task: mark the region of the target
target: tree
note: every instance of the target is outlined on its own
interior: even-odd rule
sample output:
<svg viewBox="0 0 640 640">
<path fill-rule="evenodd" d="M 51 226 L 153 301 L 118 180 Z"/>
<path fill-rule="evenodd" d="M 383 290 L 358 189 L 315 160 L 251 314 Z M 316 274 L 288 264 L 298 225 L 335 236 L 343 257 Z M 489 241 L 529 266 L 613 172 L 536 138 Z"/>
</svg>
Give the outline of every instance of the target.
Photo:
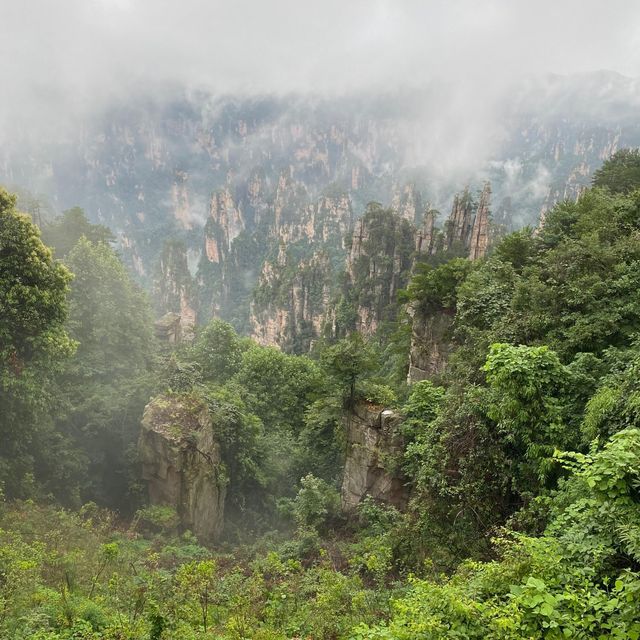
<svg viewBox="0 0 640 640">
<path fill-rule="evenodd" d="M 304 415 L 307 408 L 321 387 L 321 373 L 316 363 L 307 357 L 284 354 L 276 348 L 254 345 L 243 353 L 241 366 L 233 379 L 243 390 L 244 399 L 249 409 L 263 421 L 267 433 L 277 432 L 297 435 L 304 424 Z"/>
<path fill-rule="evenodd" d="M 213 319 L 198 336 L 194 344 L 190 355 L 199 365 L 204 380 L 223 383 L 236 373 L 241 363 L 243 349 L 243 343 L 231 325 L 219 319 Z"/>
<path fill-rule="evenodd" d="M 328 347 L 321 354 L 320 361 L 328 376 L 334 380 L 338 387 L 344 401 L 348 407 L 352 405 L 356 397 L 356 382 L 361 378 L 374 371 L 377 364 L 374 350 L 363 338 L 360 333 L 354 332 L 347 337 Z"/>
<path fill-rule="evenodd" d="M 607 160 L 603 164 L 594 174 L 592 180 L 592 184 L 596 187 L 603 187 L 608 189 L 612 192 L 626 194 L 636 189 L 640 188 L 640 150 L 636 149 L 621 149 L 614 154 Z"/>
<path fill-rule="evenodd" d="M 43 239 L 47 244 L 55 249 L 56 257 L 65 258 L 83 235 L 88 241 L 108 243 L 115 239 L 110 229 L 104 226 L 90 223 L 85 214 L 84 210 L 78 207 L 64 211 L 60 217 L 45 225 L 42 232 Z"/>
<path fill-rule="evenodd" d="M 572 448 L 579 444 L 578 432 L 572 433 L 563 421 L 563 409 L 571 377 L 569 369 L 562 365 L 557 355 L 546 346 L 536 347 L 495 344 L 491 347 L 484 369 L 491 392 L 487 412 L 488 416 L 496 422 L 504 440 L 506 450 L 511 449 L 514 467 L 514 486 L 521 495 L 532 492 L 536 477 L 543 482 L 549 474 L 554 448 Z"/>
<path fill-rule="evenodd" d="M 39 232 L 26 216 L 15 212 L 15 197 L 0 188 L 0 442 L 0 481 L 9 496 L 23 495 L 30 490 L 31 477 L 38 472 L 38 461 L 55 451 L 47 415 L 53 404 L 51 389 L 52 381 L 62 362 L 72 354 L 75 345 L 64 330 L 67 313 L 66 297 L 71 276 L 67 269 L 54 261 L 50 250 L 41 242 Z"/>
<path fill-rule="evenodd" d="M 150 306 L 143 292 L 134 284 L 121 261 L 110 246 L 103 242 L 93 243 L 83 236 L 67 255 L 66 262 L 75 275 L 69 297 L 69 333 L 80 343 L 75 357 L 68 362 L 59 381 L 62 396 L 66 402 L 66 411 L 58 416 L 58 425 L 61 431 L 71 437 L 87 460 L 87 475 L 75 479 L 82 488 L 83 497 L 123 508 L 133 475 L 133 450 L 137 437 L 140 417 L 154 382 L 150 374 L 154 349 Z"/>
</svg>

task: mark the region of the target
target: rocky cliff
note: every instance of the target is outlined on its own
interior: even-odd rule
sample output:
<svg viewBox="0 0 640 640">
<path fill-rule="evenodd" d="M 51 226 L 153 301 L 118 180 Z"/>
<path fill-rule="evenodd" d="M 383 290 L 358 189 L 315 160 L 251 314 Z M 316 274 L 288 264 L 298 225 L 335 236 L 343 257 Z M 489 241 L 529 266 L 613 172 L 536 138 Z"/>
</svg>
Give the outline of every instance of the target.
<svg viewBox="0 0 640 640">
<path fill-rule="evenodd" d="M 215 440 L 207 407 L 198 399 L 191 396 L 164 395 L 155 398 L 145 408 L 138 445 L 139 456 L 142 462 L 142 475 L 146 483 L 151 504 L 166 505 L 175 508 L 183 528 L 191 530 L 202 543 L 211 542 L 220 537 L 224 523 L 224 505 L 226 490 L 226 482 L 218 444 Z"/>
<path fill-rule="evenodd" d="M 296 353 L 308 352 L 314 340 L 324 335 L 333 335 L 331 315 L 334 280 L 333 270 L 328 253 L 321 251 L 312 254 L 310 258 L 298 258 L 282 244 L 278 259 L 274 262 L 265 261 L 260 276 L 258 286 L 251 305 L 252 337 L 260 344 L 279 347 L 284 350 Z"/>
<path fill-rule="evenodd" d="M 452 208 L 448 218 L 441 230 L 434 228 L 434 212 L 426 211 L 423 224 L 416 236 L 416 261 L 428 261 L 445 252 L 451 257 L 466 257 L 470 260 L 477 260 L 486 256 L 493 241 L 501 231 L 510 225 L 510 213 L 503 208 L 508 205 L 503 202 L 500 214 L 502 224 L 497 225 L 493 222 L 491 212 L 491 184 L 487 181 L 479 195 L 476 203 L 468 188 L 454 197 Z M 446 365 L 451 346 L 453 320 L 456 313 L 452 310 L 441 310 L 437 312 L 426 314 L 414 306 L 409 304 L 408 309 L 412 331 L 409 357 L 408 382 L 412 383 L 433 377 L 443 372 Z"/>
<path fill-rule="evenodd" d="M 515 225 L 536 224 L 541 211 L 560 199 L 574 197 L 589 181 L 589 176 L 603 159 L 620 147 L 640 145 L 640 130 L 634 110 L 621 105 L 619 95 L 632 96 L 639 88 L 629 79 L 603 74 L 545 78 L 541 85 L 520 87 L 501 111 L 501 139 L 475 151 L 474 168 L 449 178 L 423 138 L 433 105 L 446 106 L 445 87 L 406 92 L 400 100 L 389 96 L 353 95 L 328 100 L 310 96 L 223 98 L 196 92 L 170 92 L 155 101 L 147 96 L 128 96 L 126 105 L 109 105 L 103 113 L 80 123 L 68 135 L 37 140 L 35 145 L 16 133 L 16 143 L 4 145 L 0 155 L 0 182 L 47 195 L 57 210 L 80 204 L 93 221 L 109 225 L 119 238 L 122 255 L 140 279 L 151 289 L 166 239 L 183 242 L 197 291 L 187 304 L 199 312 L 201 321 L 220 314 L 246 333 L 253 331 L 248 307 L 266 259 L 271 261 L 281 241 L 288 244 L 311 238 L 315 246 L 305 253 L 306 260 L 317 250 L 338 247 L 329 237 L 335 232 L 344 235 L 372 200 L 394 210 L 403 220 L 431 234 L 431 242 L 421 242 L 420 252 L 456 248 L 475 259 L 483 252 L 492 228 L 478 212 L 478 200 L 470 191 L 454 196 L 460 185 L 490 179 L 495 203 L 494 224 L 510 217 Z M 424 211 L 454 209 L 449 233 L 441 237 L 429 230 Z M 160 312 L 179 312 L 158 287 Z M 358 322 L 366 328 L 377 321 L 361 314 Z M 169 272 L 166 289 L 179 289 Z M 313 220 L 317 213 L 326 220 L 325 228 Z M 340 219 L 331 220 L 329 209 Z"/>
<path fill-rule="evenodd" d="M 409 305 L 409 314 L 411 318 L 411 328 L 412 332 L 409 356 L 409 365 L 407 381 L 411 384 L 426 379 L 430 379 L 444 371 L 451 348 L 451 335 L 454 315 L 446 312 L 440 312 L 436 314 L 426 315 L 420 313 Z"/>
<path fill-rule="evenodd" d="M 407 285 L 411 270 L 416 242 L 416 230 L 413 224 L 395 212 L 376 205 L 370 205 L 364 215 L 357 223 L 351 238 L 346 266 L 346 279 L 344 287 L 344 299 L 349 302 L 355 312 L 355 321 L 353 326 L 347 328 L 357 330 L 366 335 L 374 335 L 383 321 L 395 319 L 397 293 Z"/>
<path fill-rule="evenodd" d="M 391 411 L 370 403 L 358 402 L 346 418 L 347 444 L 347 452 L 341 493 L 342 507 L 345 512 L 352 512 L 366 496 L 401 509 L 406 505 L 408 495 L 405 480 L 398 469 L 398 460 L 403 450 L 404 444 L 399 433 L 400 416 Z"/>
</svg>

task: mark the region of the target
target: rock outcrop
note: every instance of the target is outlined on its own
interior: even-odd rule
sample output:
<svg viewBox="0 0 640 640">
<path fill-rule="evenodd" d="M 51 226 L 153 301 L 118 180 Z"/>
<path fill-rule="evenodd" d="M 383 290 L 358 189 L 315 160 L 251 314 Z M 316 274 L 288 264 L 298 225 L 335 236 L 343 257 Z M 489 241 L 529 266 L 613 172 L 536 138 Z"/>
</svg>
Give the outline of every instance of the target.
<svg viewBox="0 0 640 640">
<path fill-rule="evenodd" d="M 182 528 L 191 530 L 202 543 L 214 542 L 219 537 L 223 529 L 226 482 L 218 444 L 215 440 L 208 410 L 202 401 L 190 395 L 163 395 L 155 398 L 146 406 L 142 420 L 138 448 L 142 466 L 142 475 L 146 483 L 151 504 L 172 506 L 178 514 Z"/>
<path fill-rule="evenodd" d="M 346 417 L 347 441 L 347 452 L 341 494 L 342 510 L 347 513 L 352 512 L 366 496 L 401 509 L 405 507 L 408 497 L 405 480 L 397 468 L 398 460 L 403 450 L 403 442 L 398 428 L 401 422 L 400 416 L 395 413 L 380 406 L 366 402 L 358 402 Z"/>
<path fill-rule="evenodd" d="M 408 383 L 412 384 L 421 380 L 428 379 L 443 372 L 451 349 L 451 333 L 454 317 L 452 313 L 441 312 L 437 314 L 425 316 L 416 312 L 410 305 L 409 314 L 412 319 L 412 333 L 409 357 L 409 367 L 407 379 Z"/>
<path fill-rule="evenodd" d="M 490 205 L 491 189 L 490 183 L 486 182 L 482 191 L 475 217 L 473 226 L 468 243 L 469 247 L 468 259 L 472 260 L 476 260 L 485 256 L 489 247 L 489 234 L 490 214 L 489 209 Z"/>
<path fill-rule="evenodd" d="M 164 315 L 169 314 L 177 314 L 180 318 L 181 340 L 190 340 L 193 336 L 194 328 L 197 320 L 194 299 L 194 283 L 189 269 L 186 246 L 181 241 L 169 240 L 164 244 L 157 267 L 153 283 L 156 311 Z"/>
<path fill-rule="evenodd" d="M 407 220 L 412 223 L 417 224 L 422 213 L 423 208 L 421 195 L 414 183 L 407 183 L 400 189 L 396 189 L 393 195 L 391 203 L 391 208 L 402 218 Z"/>
<path fill-rule="evenodd" d="M 362 218 L 356 223 L 347 259 L 345 293 L 346 297 L 351 300 L 356 314 L 354 329 L 366 335 L 373 335 L 383 321 L 394 320 L 397 291 L 406 287 L 410 274 L 416 242 L 416 230 L 412 224 L 392 211 L 375 205 L 370 205 Z"/>
<path fill-rule="evenodd" d="M 266 346 L 276 346 L 289 352 L 302 353 L 308 352 L 314 340 L 322 336 L 331 305 L 333 273 L 329 257 L 325 252 L 319 251 L 307 259 L 297 260 L 286 251 L 286 247 L 283 243 L 276 262 L 265 262 L 251 308 L 252 337 L 259 343 Z"/>
</svg>

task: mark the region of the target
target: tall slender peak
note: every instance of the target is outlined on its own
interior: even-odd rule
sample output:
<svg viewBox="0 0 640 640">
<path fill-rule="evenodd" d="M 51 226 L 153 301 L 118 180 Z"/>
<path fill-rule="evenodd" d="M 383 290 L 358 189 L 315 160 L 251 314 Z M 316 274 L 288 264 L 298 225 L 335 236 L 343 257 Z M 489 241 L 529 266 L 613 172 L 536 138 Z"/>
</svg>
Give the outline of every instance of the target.
<svg viewBox="0 0 640 640">
<path fill-rule="evenodd" d="M 211 198 L 210 207 L 210 215 L 225 231 L 228 246 L 245 228 L 244 218 L 240 209 L 236 204 L 232 194 L 228 187 L 216 191 Z"/>
<path fill-rule="evenodd" d="M 446 245 L 448 250 L 459 244 L 467 248 L 472 229 L 473 221 L 473 202 L 468 185 L 461 194 L 456 194 L 448 221 L 447 240 Z"/>
<path fill-rule="evenodd" d="M 420 254 L 431 255 L 434 251 L 434 244 L 435 222 L 436 212 L 428 205 L 424 213 L 422 226 L 418 231 L 416 237 L 416 251 Z"/>
<path fill-rule="evenodd" d="M 284 225 L 298 222 L 300 217 L 300 213 L 309 203 L 309 197 L 305 187 L 302 183 L 294 181 L 292 168 L 289 166 L 281 171 L 276 188 L 273 206 L 274 211 L 275 229 L 277 229 Z"/>
<path fill-rule="evenodd" d="M 405 184 L 401 189 L 396 189 L 392 199 L 391 207 L 399 216 L 413 223 L 418 222 L 419 216 L 422 211 L 422 197 L 420 193 L 417 189 L 414 183 L 410 182 Z"/>
<path fill-rule="evenodd" d="M 489 243 L 490 202 L 491 198 L 491 186 L 489 181 L 486 181 L 481 194 L 474 221 L 469 243 L 469 252 L 468 256 L 470 260 L 475 260 L 484 257 L 488 249 Z"/>
</svg>

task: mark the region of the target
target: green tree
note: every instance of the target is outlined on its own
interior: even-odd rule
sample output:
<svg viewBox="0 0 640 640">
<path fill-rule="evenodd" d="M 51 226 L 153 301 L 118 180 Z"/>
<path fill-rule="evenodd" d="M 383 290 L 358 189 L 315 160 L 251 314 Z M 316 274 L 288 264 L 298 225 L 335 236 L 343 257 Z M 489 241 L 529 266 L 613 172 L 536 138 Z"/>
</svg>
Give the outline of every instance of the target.
<svg viewBox="0 0 640 640">
<path fill-rule="evenodd" d="M 59 416 L 58 424 L 61 431 L 72 437 L 87 461 L 87 475 L 76 480 L 82 487 L 82 498 L 95 500 L 123 508 L 134 476 L 135 448 L 141 414 L 154 383 L 151 373 L 154 350 L 150 307 L 144 293 L 135 285 L 113 249 L 104 242 L 93 243 L 82 237 L 66 257 L 66 263 L 75 275 L 69 298 L 68 332 L 80 343 L 75 357 L 69 361 L 59 381 L 62 395 L 66 401 L 66 411 Z"/>
<path fill-rule="evenodd" d="M 512 448 L 513 461 L 516 466 L 514 482 L 517 491 L 523 495 L 532 491 L 536 475 L 542 483 L 551 471 L 554 448 L 572 448 L 579 444 L 579 433 L 569 430 L 563 419 L 563 411 L 571 375 L 567 367 L 563 366 L 555 353 L 546 347 L 515 346 L 507 344 L 493 344 L 484 367 L 491 393 L 487 410 L 488 416 L 496 422 L 506 445 Z"/>
<path fill-rule="evenodd" d="M 55 249 L 56 258 L 65 258 L 83 235 L 88 241 L 109 243 L 115 239 L 111 231 L 105 226 L 90 223 L 85 214 L 84 210 L 78 207 L 64 211 L 60 217 L 45 225 L 42 231 L 43 242 Z"/>
<path fill-rule="evenodd" d="M 240 366 L 244 349 L 243 343 L 231 325 L 219 319 L 214 319 L 199 333 L 192 348 L 190 356 L 199 365 L 203 378 L 208 381 L 223 383 L 236 373 Z"/>
<path fill-rule="evenodd" d="M 608 189 L 614 193 L 621 193 L 626 194 L 640 187 L 640 150 L 636 149 L 621 149 L 615 153 L 607 160 L 603 164 L 594 174 L 592 180 L 592 184 L 597 187 L 603 187 Z"/>
<path fill-rule="evenodd" d="M 321 364 L 325 372 L 335 383 L 343 400 L 350 407 L 356 399 L 356 382 L 374 372 L 378 365 L 375 352 L 371 346 L 362 336 L 359 332 L 354 332 L 347 337 L 328 347 L 323 350 L 320 357 Z"/>
<path fill-rule="evenodd" d="M 0 188 L 0 439 L 2 443 L 0 454 L 0 483 L 4 484 L 8 495 L 15 496 L 28 490 L 29 474 L 38 473 L 38 461 L 57 448 L 52 441 L 47 414 L 53 405 L 51 390 L 52 379 L 64 360 L 72 354 L 74 345 L 64 329 L 67 312 L 66 297 L 71 276 L 67 269 L 53 260 L 50 250 L 41 243 L 39 232 L 26 216 L 15 212 L 15 197 Z"/>
<path fill-rule="evenodd" d="M 276 348 L 254 345 L 243 353 L 240 367 L 233 380 L 242 388 L 245 401 L 250 410 L 261 418 L 268 433 L 280 432 L 298 434 L 304 423 L 305 411 L 321 387 L 321 373 L 317 364 L 308 357 L 284 354 Z"/>
</svg>

